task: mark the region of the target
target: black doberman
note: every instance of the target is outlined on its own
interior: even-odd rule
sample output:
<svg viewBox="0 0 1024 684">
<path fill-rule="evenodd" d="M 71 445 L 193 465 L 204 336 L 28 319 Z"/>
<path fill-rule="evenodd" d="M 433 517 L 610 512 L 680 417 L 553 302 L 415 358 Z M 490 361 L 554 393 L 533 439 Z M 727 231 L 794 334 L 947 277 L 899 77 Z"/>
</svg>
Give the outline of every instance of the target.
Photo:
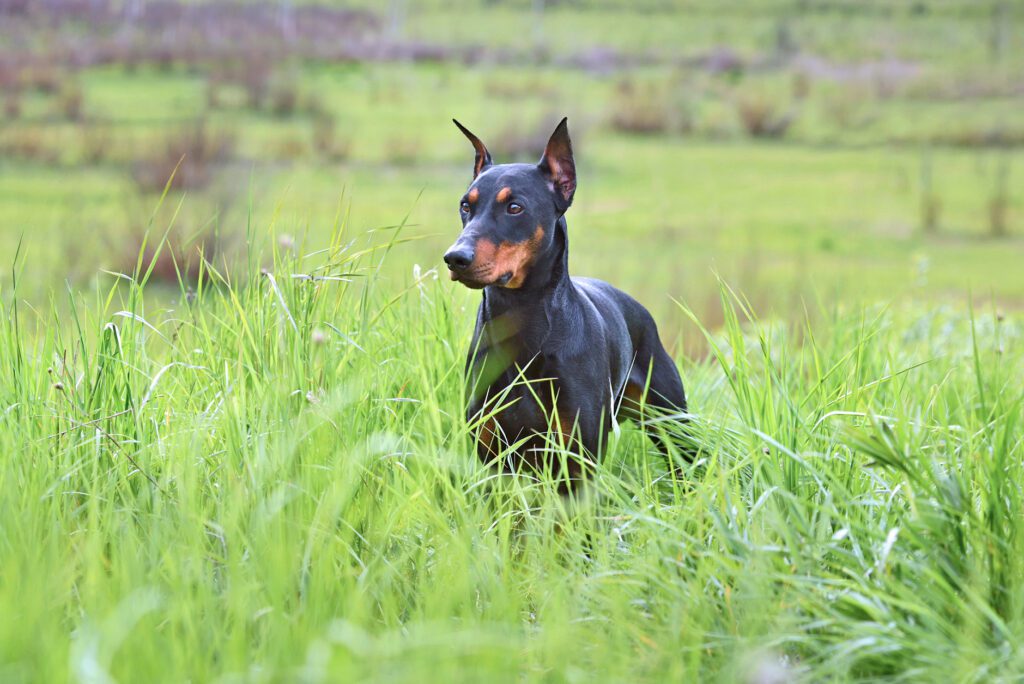
<svg viewBox="0 0 1024 684">
<path fill-rule="evenodd" d="M 504 452 L 508 454 L 507 467 L 512 470 L 522 463 L 538 469 L 553 465 L 545 460 L 546 447 L 555 433 L 563 445 L 582 446 L 590 457 L 599 457 L 617 415 L 638 419 L 644 406 L 673 414 L 686 411 L 686 399 L 678 370 L 660 342 L 655 322 L 649 312 L 633 298 L 601 280 L 568 276 L 568 231 L 564 215 L 573 200 L 577 178 L 566 118 L 554 130 L 538 164 L 494 164 L 484 143 L 455 120 L 475 149 L 474 179 L 459 203 L 463 232 L 444 256 L 452 280 L 483 292 L 467 366 L 470 393 L 468 410 L 470 422 L 481 422 L 477 434 L 479 456 L 488 463 Z M 569 482 L 579 480 L 585 469 L 580 461 L 567 463 Z M 652 435 L 664 453 L 669 451 L 658 435 Z"/>
</svg>

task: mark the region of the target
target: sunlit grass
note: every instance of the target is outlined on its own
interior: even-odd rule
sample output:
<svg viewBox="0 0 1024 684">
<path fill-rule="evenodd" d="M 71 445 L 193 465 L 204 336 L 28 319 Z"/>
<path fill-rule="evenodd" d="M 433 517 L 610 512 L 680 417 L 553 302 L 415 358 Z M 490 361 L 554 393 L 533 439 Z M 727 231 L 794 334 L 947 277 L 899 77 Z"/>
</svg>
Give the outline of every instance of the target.
<svg viewBox="0 0 1024 684">
<path fill-rule="evenodd" d="M 200 287 L 182 290 L 173 307 L 155 311 L 145 294 L 147 271 L 107 276 L 93 292 L 58 292 L 49 308 L 24 305 L 13 288 L 32 263 L 16 262 L 0 315 L 0 559 L 0 679 L 7 681 L 483 681 L 735 681 L 772 671 L 813 681 L 868 679 L 1011 681 L 1024 669 L 1019 655 L 1024 634 L 1021 389 L 1020 323 L 981 312 L 867 309 L 818 311 L 811 325 L 759 322 L 741 296 L 722 286 L 723 329 L 706 332 L 709 356 L 681 362 L 701 454 L 673 478 L 638 429 L 625 426 L 579 499 L 564 499 L 552 476 L 501 476 L 477 463 L 463 411 L 462 371 L 472 316 L 463 293 L 424 268 L 402 285 L 378 278 L 383 259 L 405 236 L 399 226 L 353 242 L 339 225 L 321 249 L 294 249 L 251 227 L 247 268 L 230 272 L 208 262 Z"/>
</svg>

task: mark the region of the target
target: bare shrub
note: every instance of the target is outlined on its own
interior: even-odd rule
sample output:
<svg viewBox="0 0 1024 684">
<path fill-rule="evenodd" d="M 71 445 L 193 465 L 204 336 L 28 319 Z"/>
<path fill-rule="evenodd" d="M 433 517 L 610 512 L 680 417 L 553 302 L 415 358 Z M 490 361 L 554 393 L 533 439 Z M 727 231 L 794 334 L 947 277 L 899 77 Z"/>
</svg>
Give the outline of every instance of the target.
<svg viewBox="0 0 1024 684">
<path fill-rule="evenodd" d="M 931 150 L 927 147 L 922 150 L 920 173 L 921 199 L 921 230 L 927 234 L 934 234 L 938 232 L 940 223 L 942 206 L 941 199 L 935 190 L 933 182 L 933 164 Z"/>
<path fill-rule="evenodd" d="M 908 99 L 945 101 L 950 100 L 974 100 L 1012 98 L 1024 95 L 1024 81 L 1014 72 L 1002 72 L 998 71 L 981 73 L 973 72 L 968 76 L 952 76 L 944 72 L 936 74 L 924 74 L 910 81 L 903 87 L 901 95 Z"/>
<path fill-rule="evenodd" d="M 137 72 L 142 65 L 143 57 L 142 51 L 138 46 L 133 43 L 118 50 L 116 59 L 112 60 L 121 63 L 126 73 L 133 74 Z"/>
<path fill-rule="evenodd" d="M 132 176 L 139 189 L 145 192 L 161 192 L 170 179 L 171 189 L 201 189 L 210 182 L 216 166 L 228 161 L 233 155 L 236 142 L 235 135 L 224 130 L 214 131 L 209 129 L 204 119 L 199 120 L 166 137 L 162 142 L 157 144 L 151 155 L 136 162 L 132 169 Z"/>
<path fill-rule="evenodd" d="M 243 92 L 244 106 L 254 110 L 265 110 L 277 116 L 286 117 L 294 115 L 302 104 L 297 74 L 293 69 L 275 70 L 264 54 L 242 54 L 238 59 L 219 64 L 210 70 L 206 82 L 206 93 L 207 105 L 212 109 L 218 109 L 226 106 L 241 105 L 233 91 L 239 89 Z"/>
<path fill-rule="evenodd" d="M 147 245 L 143 254 L 141 267 L 143 273 L 150 272 L 150 282 L 161 283 L 167 285 L 173 285 L 179 283 L 179 278 L 187 282 L 193 281 L 198 277 L 199 271 L 200 252 L 196 250 L 187 250 L 176 246 L 165 245 L 158 253 L 154 247 Z M 125 257 L 124 262 L 128 265 L 133 265 L 131 259 L 137 259 L 139 245 L 133 256 L 131 248 L 135 244 L 131 241 L 127 241 L 125 248 Z"/>
<path fill-rule="evenodd" d="M 785 108 L 778 101 L 762 92 L 752 90 L 736 94 L 734 98 L 735 108 L 744 129 L 750 136 L 761 138 L 783 138 L 796 118 L 796 111 L 793 107 Z"/>
<path fill-rule="evenodd" d="M 930 141 L 935 144 L 957 147 L 974 148 L 989 148 L 1004 149 L 1024 146 L 1024 128 L 1010 128 L 998 126 L 996 127 L 968 127 L 938 132 L 930 135 Z"/>
<path fill-rule="evenodd" d="M 870 124 L 873 118 L 868 111 L 868 106 L 872 99 L 872 92 L 862 85 L 852 85 L 841 89 L 823 98 L 823 109 L 828 118 L 841 129 L 857 129 L 862 128 Z"/>
<path fill-rule="evenodd" d="M 327 111 L 319 111 L 314 117 L 312 123 L 312 142 L 315 152 L 324 158 L 333 161 L 341 161 L 346 159 L 350 156 L 353 140 L 349 137 L 339 137 L 337 133 L 336 118 Z"/>
<path fill-rule="evenodd" d="M 90 123 L 78 127 L 80 139 L 80 158 L 83 163 L 89 165 L 97 165 L 109 160 L 113 138 L 110 126 L 106 124 Z"/>
<path fill-rule="evenodd" d="M 902 86 L 905 79 L 902 75 L 894 73 L 884 69 L 877 69 L 873 76 L 873 83 L 876 96 L 880 99 L 891 99 L 899 94 Z"/>
<path fill-rule="evenodd" d="M 252 109 L 261 109 L 266 99 L 270 83 L 271 71 L 270 65 L 260 59 L 245 60 L 241 68 L 239 80 L 246 92 L 248 106 Z"/>
<path fill-rule="evenodd" d="M 669 111 L 670 123 L 672 131 L 678 134 L 688 134 L 696 130 L 698 123 L 697 110 L 698 112 L 697 98 L 690 91 L 683 89 L 676 89 Z"/>
<path fill-rule="evenodd" d="M 156 69 L 162 72 L 167 73 L 171 72 L 175 64 L 176 56 L 174 47 L 163 45 L 155 45 L 150 48 L 148 52 L 148 60 L 154 65 Z"/>
<path fill-rule="evenodd" d="M 55 108 L 59 114 L 69 121 L 80 121 L 83 116 L 84 93 L 80 83 L 77 79 L 71 78 L 67 78 L 62 84 L 56 96 Z"/>
<path fill-rule="evenodd" d="M 694 93 L 699 90 L 692 77 L 680 72 L 663 81 L 638 84 L 628 78 L 618 83 L 608 123 L 615 130 L 626 133 L 644 135 L 685 134 L 693 131 L 696 126 L 696 99 Z"/>
<path fill-rule="evenodd" d="M 181 281 L 187 285 L 195 284 L 200 276 L 203 261 L 209 262 L 222 274 L 232 270 L 239 263 L 238 258 L 246 245 L 244 232 L 235 221 L 221 221 L 218 217 L 230 216 L 237 205 L 248 198 L 247 184 L 225 176 L 183 205 L 173 202 L 162 203 L 153 216 L 153 198 L 143 193 L 131 193 L 124 204 L 126 219 L 117 226 L 105 226 L 97 232 L 105 266 L 110 270 L 127 274 L 134 273 L 141 254 L 141 266 L 143 274 L 152 267 L 151 282 L 174 287 Z M 173 224 L 162 245 L 165 234 L 159 227 Z"/>
<path fill-rule="evenodd" d="M 797 70 L 792 74 L 791 89 L 793 98 L 797 100 L 805 100 L 810 96 L 813 84 L 813 80 L 810 74 L 804 70 Z"/>
<path fill-rule="evenodd" d="M 133 274 L 141 257 L 142 274 L 152 268 L 149 282 L 174 287 L 181 281 L 187 285 L 195 284 L 199 278 L 203 261 L 209 262 L 222 273 L 233 268 L 245 244 L 244 231 L 237 228 L 237 223 L 215 220 L 232 213 L 232 208 L 247 197 L 246 183 L 218 182 L 183 206 L 168 202 L 160 206 L 154 218 L 153 199 L 143 193 L 132 194 L 125 203 L 125 220 L 118 225 L 106 225 L 96 230 L 105 268 L 120 273 Z M 148 226 L 167 226 L 173 222 L 173 226 L 166 237 L 163 229 Z"/>
<path fill-rule="evenodd" d="M 273 73 L 268 82 L 267 98 L 269 111 L 274 115 L 280 117 L 289 117 L 294 115 L 298 109 L 300 104 L 299 73 L 293 69 L 284 69 Z"/>
<path fill-rule="evenodd" d="M 627 79 L 619 82 L 612 108 L 610 123 L 612 128 L 621 132 L 646 135 L 667 133 L 670 128 L 670 120 L 667 103 L 663 93 L 650 84 L 639 85 Z"/>
<path fill-rule="evenodd" d="M 0 59 L 0 92 L 5 92 L 20 87 L 20 81 L 17 68 L 13 61 L 9 60 Z"/>
<path fill-rule="evenodd" d="M 22 106 L 21 93 L 20 89 L 14 88 L 9 88 L 4 93 L 3 108 L 4 118 L 11 120 L 20 118 L 22 111 Z"/>
<path fill-rule="evenodd" d="M 214 110 L 222 108 L 224 104 L 222 94 L 223 83 L 221 78 L 215 74 L 210 74 L 206 80 L 205 87 L 206 103 L 208 108 Z"/>
<path fill-rule="evenodd" d="M 996 175 L 993 190 L 988 203 L 989 230 L 992 237 L 1000 238 L 1008 235 L 1009 209 L 1009 192 L 1010 160 L 1009 155 L 1004 153 L 1000 155 L 996 170 Z"/>
<path fill-rule="evenodd" d="M 321 115 L 331 115 L 331 109 L 324 101 L 322 97 L 316 92 L 309 92 L 301 99 L 301 107 L 304 112 L 314 117 Z"/>
<path fill-rule="evenodd" d="M 927 193 L 922 196 L 921 209 L 921 225 L 924 232 L 930 234 L 938 233 L 942 210 L 942 205 L 941 198 L 932 193 Z"/>
<path fill-rule="evenodd" d="M 1008 202 L 1005 195 L 995 195 L 989 199 L 989 222 L 990 234 L 994 237 L 998 238 L 1005 237 L 1008 233 Z"/>
<path fill-rule="evenodd" d="M 800 51 L 800 45 L 792 25 L 792 17 L 788 16 L 782 16 L 776 21 L 774 40 L 774 53 L 776 57 L 785 58 L 794 55 Z"/>
<path fill-rule="evenodd" d="M 313 118 L 311 127 L 312 131 L 312 142 L 314 149 L 318 152 L 322 152 L 330 148 L 334 144 L 336 125 L 336 120 L 334 116 L 326 112 L 317 113 Z"/>
<path fill-rule="evenodd" d="M 732 111 L 724 107 L 718 107 L 706 111 L 702 116 L 697 131 L 700 136 L 711 139 L 729 139 L 735 137 L 737 130 L 736 117 Z"/>
<path fill-rule="evenodd" d="M 6 127 L 0 131 L 0 157 L 4 157 L 45 164 L 56 164 L 60 159 L 60 152 L 59 147 L 51 143 L 44 130 L 38 127 Z"/>
<path fill-rule="evenodd" d="M 307 144 L 304 139 L 294 134 L 289 134 L 277 140 L 274 146 L 274 152 L 277 159 L 292 161 L 306 156 L 307 152 Z"/>
<path fill-rule="evenodd" d="M 181 282 L 194 284 L 199 278 L 203 259 L 213 262 L 224 250 L 219 233 L 209 231 L 187 244 L 178 236 L 186 233 L 182 230 L 177 230 L 174 237 L 162 245 L 154 244 L 152 234 L 147 241 L 144 230 L 131 228 L 111 240 L 108 246 L 109 270 L 132 275 L 139 263 L 139 255 L 142 254 L 140 275 L 149 273 L 149 282 L 173 287 Z"/>
<path fill-rule="evenodd" d="M 54 63 L 47 61 L 39 61 L 31 64 L 23 69 L 20 76 L 22 85 L 27 88 L 46 94 L 53 94 L 59 91 L 65 80 L 64 72 Z"/>
</svg>

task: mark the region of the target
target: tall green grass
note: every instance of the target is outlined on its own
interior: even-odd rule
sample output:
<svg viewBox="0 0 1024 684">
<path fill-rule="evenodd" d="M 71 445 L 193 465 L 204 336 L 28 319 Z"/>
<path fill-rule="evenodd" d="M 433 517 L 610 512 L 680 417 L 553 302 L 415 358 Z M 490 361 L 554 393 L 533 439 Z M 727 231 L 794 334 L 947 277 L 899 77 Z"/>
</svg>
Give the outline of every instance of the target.
<svg viewBox="0 0 1024 684">
<path fill-rule="evenodd" d="M 707 332 L 707 359 L 681 361 L 701 453 L 693 466 L 671 476 L 639 429 L 623 427 L 584 493 L 567 500 L 550 477 L 500 475 L 478 464 L 464 416 L 462 372 L 476 298 L 425 271 L 400 286 L 379 277 L 380 264 L 402 235 L 397 228 L 378 232 L 372 244 L 351 243 L 340 228 L 324 249 L 294 252 L 261 242 L 251 230 L 248 264 L 234 272 L 209 262 L 195 292 L 183 286 L 172 309 L 153 310 L 144 263 L 91 292 L 68 291 L 40 310 L 18 302 L 15 276 L 3 293 L 0 340 L 0 677 L 3 681 L 568 681 L 847 681 L 851 680 L 1014 681 L 1024 672 L 1024 560 L 1021 327 L 1018 322 L 961 310 L 817 311 L 804 326 L 758 321 L 741 297 L 722 287 L 723 329 Z"/>
</svg>

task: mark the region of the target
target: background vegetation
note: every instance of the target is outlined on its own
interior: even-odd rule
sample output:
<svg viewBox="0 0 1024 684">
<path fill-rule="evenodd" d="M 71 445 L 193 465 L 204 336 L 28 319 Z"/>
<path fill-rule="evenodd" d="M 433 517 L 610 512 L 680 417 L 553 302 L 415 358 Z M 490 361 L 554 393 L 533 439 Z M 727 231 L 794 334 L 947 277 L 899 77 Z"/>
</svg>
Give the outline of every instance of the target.
<svg viewBox="0 0 1024 684">
<path fill-rule="evenodd" d="M 0 289 L 0 615 L 0 679 L 7 681 L 480 681 L 682 681 L 1018 680 L 1024 639 L 1021 344 L 1024 10 L 1017 2 L 777 0 L 730 2 L 188 3 L 171 0 L 0 0 L 0 244 L 10 270 Z M 624 427 L 581 501 L 558 498 L 552 477 L 500 477 L 476 463 L 463 413 L 461 371 L 477 295 L 452 287 L 434 271 L 457 230 L 456 202 L 469 177 L 471 150 L 448 120 L 455 115 L 485 139 L 500 159 L 534 159 L 561 115 L 569 115 L 581 184 L 570 218 L 573 272 L 611 279 L 650 306 L 679 361 L 692 402 L 701 458 L 672 478 L 637 428 Z"/>
<path fill-rule="evenodd" d="M 56 2 L 40 5 L 10 1 L 4 5 L 0 73 L 4 119 L 0 134 L 0 246 L 9 252 L 23 238 L 32 263 L 24 293 L 45 295 L 53 283 L 88 284 L 100 267 L 118 272 L 130 268 L 157 197 L 181 158 L 172 197 L 158 225 L 173 223 L 172 247 L 184 257 L 203 248 L 219 260 L 236 258 L 248 222 L 323 243 L 340 207 L 354 233 L 394 224 L 408 212 L 413 245 L 397 250 L 386 273 L 405 278 L 414 262 L 432 269 L 456 231 L 453 199 L 467 181 L 469 150 L 449 121 L 456 115 L 487 141 L 502 159 L 533 159 L 558 118 L 569 115 L 580 161 L 580 189 L 571 220 L 575 271 L 613 279 L 634 290 L 674 329 L 678 321 L 667 294 L 685 300 L 703 315 L 716 315 L 717 290 L 709 273 L 716 271 L 763 308 L 787 316 L 816 295 L 832 302 L 855 295 L 867 303 L 894 294 L 962 301 L 965 290 L 1015 303 L 1024 287 L 1016 262 L 1021 252 L 1021 149 L 1024 133 L 1020 4 L 1007 2 L 822 2 L 795 0 L 747 3 L 406 3 L 318 6 L 301 3 Z M 173 268 L 160 267 L 163 282 L 174 282 Z"/>
</svg>

